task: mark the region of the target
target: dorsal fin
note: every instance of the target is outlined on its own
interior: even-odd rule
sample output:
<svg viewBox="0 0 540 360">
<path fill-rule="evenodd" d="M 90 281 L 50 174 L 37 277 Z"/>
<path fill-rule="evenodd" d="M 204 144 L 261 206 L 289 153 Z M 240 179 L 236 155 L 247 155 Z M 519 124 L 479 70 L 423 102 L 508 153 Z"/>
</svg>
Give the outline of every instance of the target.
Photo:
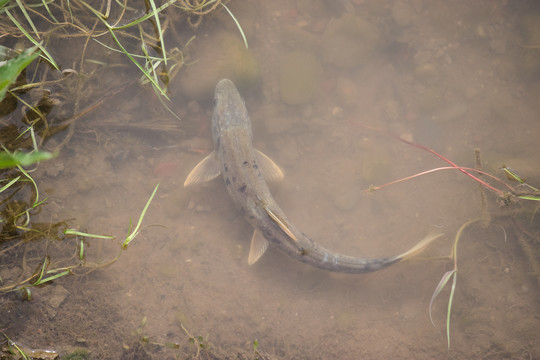
<svg viewBox="0 0 540 360">
<path fill-rule="evenodd" d="M 275 223 L 281 228 L 283 232 L 289 236 L 292 240 L 297 241 L 297 238 L 289 228 L 284 220 L 266 206 L 262 206 L 266 212 Z"/>
</svg>

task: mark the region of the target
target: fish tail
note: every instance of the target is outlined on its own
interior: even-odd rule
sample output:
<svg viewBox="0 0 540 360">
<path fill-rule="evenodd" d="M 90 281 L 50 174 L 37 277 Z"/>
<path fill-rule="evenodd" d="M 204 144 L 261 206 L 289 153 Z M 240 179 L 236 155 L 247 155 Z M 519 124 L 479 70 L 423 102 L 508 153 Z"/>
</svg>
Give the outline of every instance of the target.
<svg viewBox="0 0 540 360">
<path fill-rule="evenodd" d="M 401 261 L 412 258 L 413 257 L 423 251 L 431 242 L 440 237 L 444 234 L 441 233 L 433 233 L 429 234 L 423 239 L 410 249 L 402 254 L 398 255 L 393 258 L 394 260 Z"/>
</svg>

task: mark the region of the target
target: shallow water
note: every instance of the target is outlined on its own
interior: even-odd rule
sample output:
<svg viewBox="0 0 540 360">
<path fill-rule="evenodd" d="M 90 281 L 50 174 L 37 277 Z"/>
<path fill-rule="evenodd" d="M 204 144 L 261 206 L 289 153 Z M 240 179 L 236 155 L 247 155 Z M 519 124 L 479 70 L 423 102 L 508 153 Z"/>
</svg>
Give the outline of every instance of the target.
<svg viewBox="0 0 540 360">
<path fill-rule="evenodd" d="M 535 69 L 524 63 L 524 16 L 533 13 L 540 19 L 540 10 L 527 3 L 453 1 L 449 3 L 420 1 L 375 1 L 328 2 L 314 1 L 231 2 L 230 7 L 247 34 L 250 48 L 262 72 L 259 85 L 242 91 L 252 121 L 255 145 L 282 166 L 286 179 L 273 187 L 275 197 L 287 215 L 303 231 L 329 249 L 361 257 L 391 256 L 405 251 L 431 231 L 446 233 L 419 257 L 374 274 L 347 275 L 325 272 L 299 263 L 272 248 L 253 266 L 246 264 L 252 230 L 233 207 L 220 180 L 185 190 L 182 185 L 187 174 L 211 149 L 209 124 L 212 110 L 212 99 L 187 99 L 175 78 L 170 86 L 172 110 L 182 115 L 181 132 L 142 129 L 135 125 L 151 120 L 174 122 L 148 88 L 132 87 L 116 95 L 77 123 L 71 141 L 54 161 L 39 167 L 34 176 L 48 200 L 39 218 L 55 221 L 70 219 L 69 226 L 93 233 L 116 235 L 119 240 L 89 240 L 88 259 L 113 258 L 128 230 L 130 219 L 136 220 L 157 182 L 160 187 L 147 213 L 141 233 L 113 265 L 82 277 L 65 278 L 34 292 L 34 301 L 21 303 L 11 299 L 0 302 L 6 315 L 0 323 L 1 330 L 36 348 L 54 347 L 61 352 L 77 346 L 91 350 L 91 358 L 197 358 L 197 346 L 189 342 L 190 335 L 203 342 L 201 358 L 251 358 L 254 340 L 258 340 L 258 351 L 269 359 L 424 359 L 443 358 L 530 359 L 539 357 L 538 276 L 522 248 L 523 233 L 512 220 L 512 211 L 498 208 L 495 194 L 486 193 L 493 222 L 485 228 L 475 224 L 465 231 L 458 246 L 458 276 L 450 323 L 451 347 L 448 351 L 445 330 L 449 290 L 445 289 L 433 303 L 434 328 L 427 313 L 431 297 L 443 274 L 454 266 L 447 256 L 460 225 L 481 215 L 482 207 L 478 184 L 456 170 L 440 171 L 367 194 L 364 189 L 447 164 L 428 152 L 400 142 L 390 133 L 429 147 L 462 166 L 475 167 L 475 147 L 480 149 L 485 170 L 502 178 L 499 168 L 506 165 L 530 174 L 527 179 L 540 184 L 538 135 L 540 61 Z M 381 33 L 361 64 L 345 67 L 327 63 L 320 44 L 331 19 L 347 13 L 368 22 Z M 321 74 L 312 98 L 297 106 L 282 102 L 279 74 L 285 55 L 298 48 L 321 61 Z M 234 26 L 224 29 L 223 21 L 210 16 L 196 31 L 195 47 L 221 31 L 236 31 Z M 538 233 L 538 217 L 517 214 L 517 222 L 531 233 Z M 179 350 L 152 344 L 138 347 L 142 335 L 157 343 L 179 343 Z M 51 313 L 50 294 L 66 292 L 66 296 Z M 62 141 L 53 139 L 46 147 Z M 219 52 L 203 56 L 220 57 Z"/>
</svg>

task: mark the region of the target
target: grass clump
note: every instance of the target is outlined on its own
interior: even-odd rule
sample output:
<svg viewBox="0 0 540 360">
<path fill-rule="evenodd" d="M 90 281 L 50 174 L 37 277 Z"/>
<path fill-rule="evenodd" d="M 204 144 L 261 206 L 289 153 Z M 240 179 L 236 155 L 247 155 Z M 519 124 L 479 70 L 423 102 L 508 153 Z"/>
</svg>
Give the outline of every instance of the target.
<svg viewBox="0 0 540 360">
<path fill-rule="evenodd" d="M 3 40 L 0 51 L 0 165 L 0 260 L 7 265 L 7 259 L 22 263 L 20 276 L 0 283 L 0 293 L 20 291 L 31 297 L 29 289 L 70 274 L 81 268 L 91 269 L 105 266 L 115 261 L 119 255 L 105 262 L 91 263 L 87 261 L 86 244 L 94 238 L 113 239 L 109 236 L 96 235 L 68 228 L 67 222 L 41 223 L 34 220 L 46 200 L 40 198 L 39 187 L 32 173 L 41 162 L 56 157 L 72 138 L 77 121 L 134 83 L 149 84 L 166 109 L 167 89 L 170 80 L 184 64 L 183 53 L 177 46 L 166 46 L 166 36 L 171 30 L 174 21 L 183 16 L 194 28 L 201 23 L 203 17 L 224 5 L 220 0 L 197 0 L 193 1 L 169 0 L 159 4 L 152 0 L 137 3 L 128 0 L 113 2 L 96 3 L 83 0 L 63 1 L 56 0 L 28 3 L 18 0 L 0 0 L 0 30 Z M 70 265 L 59 265 L 47 252 L 51 242 L 67 239 L 77 250 L 74 263 Z M 119 84 L 95 81 L 107 78 L 107 74 L 125 70 L 127 66 L 115 60 L 119 56 L 126 56 L 138 69 L 141 75 Z M 139 233 L 143 219 L 157 190 L 156 186 L 137 223 L 131 226 L 121 248 L 125 250 Z M 22 255 L 14 253 L 41 246 L 42 255 L 30 261 Z M 43 150 L 45 141 L 60 134 L 64 135 L 50 152 Z M 65 56 L 80 56 L 78 61 L 69 60 L 72 68 L 58 65 L 67 63 Z M 21 116 L 9 116 L 17 107 Z M 160 130 L 171 131 L 166 126 L 159 126 Z"/>
</svg>

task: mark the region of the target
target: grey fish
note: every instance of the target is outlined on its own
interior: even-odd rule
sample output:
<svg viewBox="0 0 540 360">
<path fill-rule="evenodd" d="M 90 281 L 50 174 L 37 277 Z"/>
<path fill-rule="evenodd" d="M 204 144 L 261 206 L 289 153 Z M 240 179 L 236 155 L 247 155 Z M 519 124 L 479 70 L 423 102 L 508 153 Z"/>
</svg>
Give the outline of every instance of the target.
<svg viewBox="0 0 540 360">
<path fill-rule="evenodd" d="M 326 249 L 299 230 L 291 223 L 272 197 L 266 181 L 274 181 L 283 179 L 283 171 L 267 156 L 253 148 L 251 124 L 244 102 L 233 82 L 227 79 L 223 79 L 216 85 L 214 101 L 214 111 L 212 119 L 212 132 L 214 151 L 201 161 L 190 173 L 185 181 L 184 186 L 205 182 L 213 179 L 222 174 L 229 196 L 245 218 L 255 229 L 252 239 L 248 262 L 251 266 L 265 253 L 269 242 L 291 257 L 315 267 L 333 272 L 354 273 L 364 273 L 377 271 L 408 258 L 423 250 L 428 244 L 443 234 L 430 234 L 409 250 L 397 256 L 367 259 L 338 254 Z"/>
</svg>

